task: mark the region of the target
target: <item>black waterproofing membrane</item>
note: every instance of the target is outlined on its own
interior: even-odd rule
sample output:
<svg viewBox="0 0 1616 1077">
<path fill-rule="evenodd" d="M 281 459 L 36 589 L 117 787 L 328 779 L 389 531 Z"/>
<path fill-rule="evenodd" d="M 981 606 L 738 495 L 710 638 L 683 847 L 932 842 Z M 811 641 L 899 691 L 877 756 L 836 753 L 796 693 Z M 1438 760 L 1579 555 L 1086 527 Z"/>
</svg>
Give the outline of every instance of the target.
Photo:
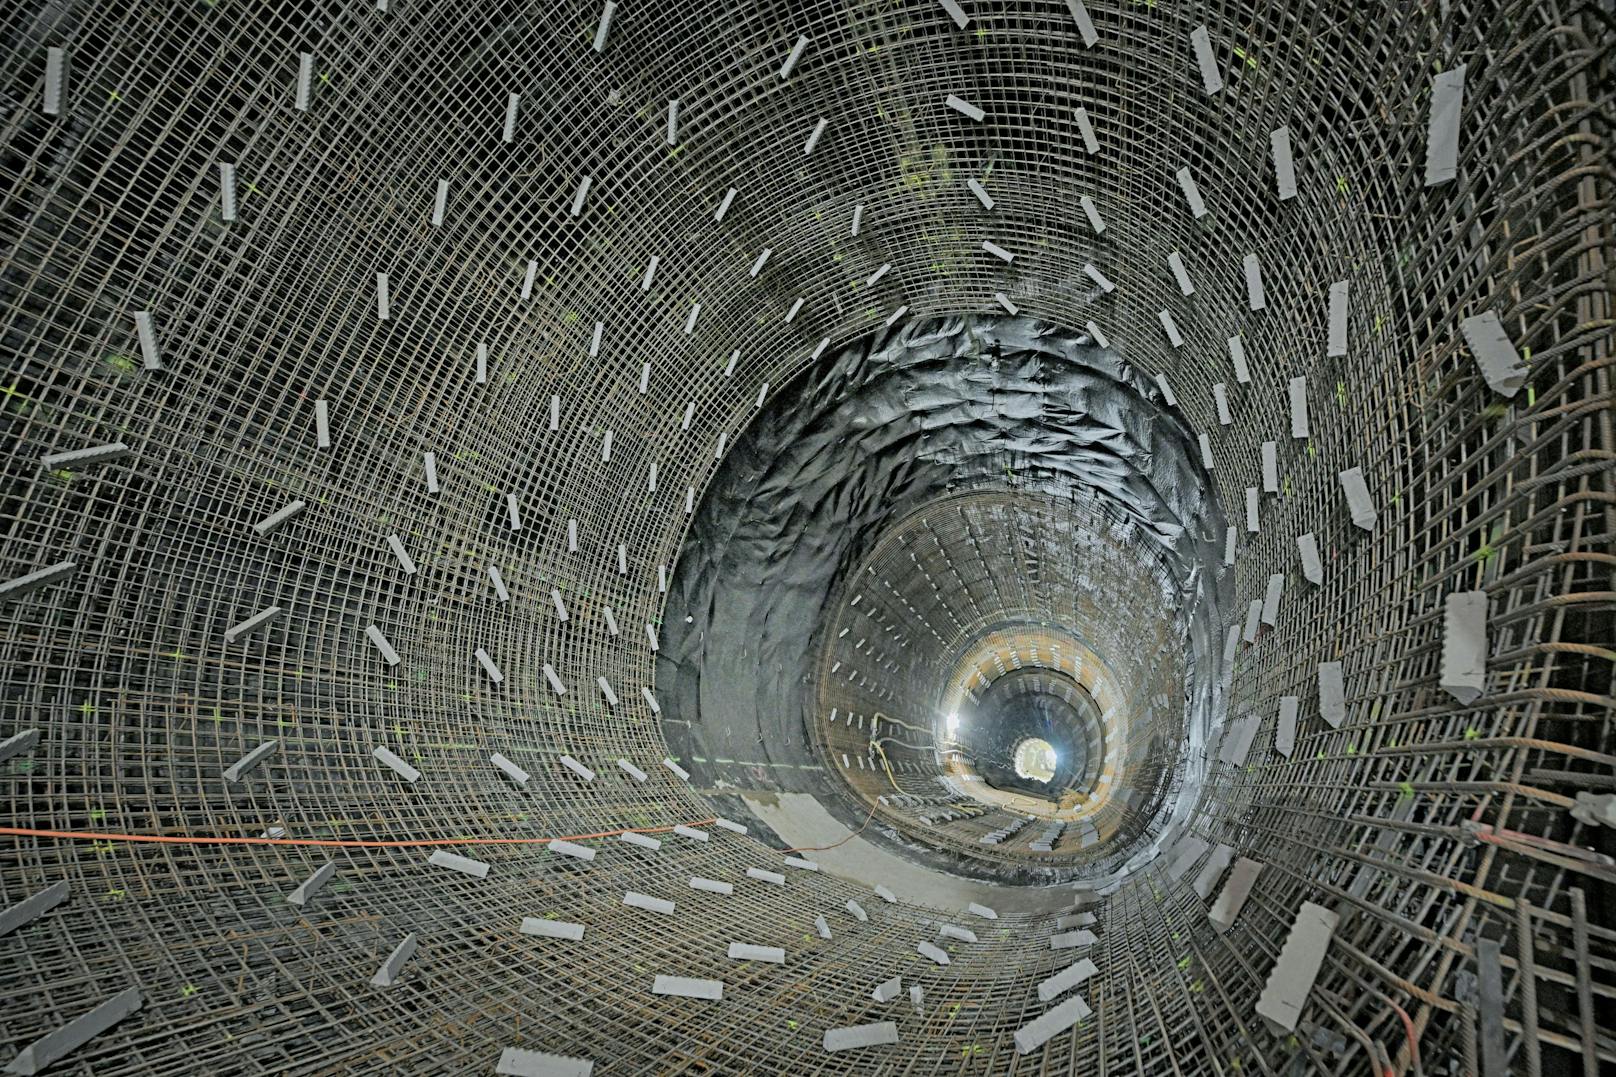
<svg viewBox="0 0 1616 1077">
<path fill-rule="evenodd" d="M 1113 349 L 1097 347 L 1088 336 L 1024 319 L 960 316 L 899 327 L 835 351 L 778 394 L 739 436 L 696 511 L 670 589 L 658 674 L 670 746 L 689 760 L 698 780 L 712 786 L 811 792 L 849 826 L 862 822 L 868 810 L 838 790 L 816 760 L 805 725 L 814 705 L 813 663 L 838 583 L 890 524 L 953 492 L 988 489 L 1049 494 L 1100 494 L 1134 524 L 1134 540 L 1154 546 L 1177 589 L 1178 609 L 1162 611 L 1185 625 L 1186 694 L 1178 795 L 1164 798 L 1149 835 L 1159 835 L 1169 816 L 1192 807 L 1208 737 L 1221 711 L 1216 576 L 1224 526 L 1191 430 L 1163 404 L 1159 390 Z M 1147 840 L 1112 855 L 1110 865 L 1146 862 L 1155 852 Z M 929 858 L 910 841 L 886 830 L 885 838 L 919 860 Z"/>
</svg>

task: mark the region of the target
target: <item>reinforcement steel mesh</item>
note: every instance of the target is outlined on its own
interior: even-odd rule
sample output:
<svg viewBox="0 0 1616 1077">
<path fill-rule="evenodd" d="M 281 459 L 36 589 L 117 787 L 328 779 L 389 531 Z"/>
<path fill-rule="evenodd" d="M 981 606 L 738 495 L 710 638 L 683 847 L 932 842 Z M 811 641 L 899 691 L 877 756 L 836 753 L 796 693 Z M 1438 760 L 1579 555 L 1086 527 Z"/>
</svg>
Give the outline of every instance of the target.
<svg viewBox="0 0 1616 1077">
<path fill-rule="evenodd" d="M 1597 0 L 1385 4 L 977 0 L 464 3 L 28 0 L 0 8 L 0 456 L 0 797 L 0 1043 L 10 1071 L 112 1074 L 413 1072 L 608 1073 L 1576 1073 L 1616 1062 L 1612 707 L 1613 491 L 1611 13 Z M 714 735 L 657 658 L 704 495 L 759 412 L 792 407 L 835 354 L 956 318 L 1012 318 L 1105 345 L 1152 389 L 1139 403 L 1203 439 L 1200 478 L 1235 534 L 1193 534 L 1203 594 L 1223 589 L 1215 640 L 1185 640 L 1184 671 L 1209 660 L 1218 681 L 1117 720 L 1210 730 L 1208 743 L 1163 741 L 1132 787 L 1168 814 L 1153 846 L 1081 889 L 972 882 L 993 920 L 941 884 L 886 900 L 840 850 L 797 849 L 767 826 L 768 800 L 817 790 L 843 830 L 919 831 L 930 808 L 819 779 L 824 747 L 799 720 L 746 756 L 701 757 L 677 747 Z M 1027 489 L 1041 445 L 1005 446 L 1002 482 L 972 484 L 981 513 L 1076 490 Z M 1026 548 L 1008 540 L 972 551 L 984 595 L 1036 595 Z M 917 569 L 888 602 L 924 621 L 958 598 Z M 1010 813 L 959 820 L 914 861 L 931 870 Z M 918 673 L 886 686 L 903 714 L 934 710 L 941 687 Z M 1482 671 L 1455 658 L 1478 618 L 1449 599 L 1481 592 Z M 701 668 L 702 678 L 761 676 L 744 644 Z M 1208 919 L 1250 861 L 1262 870 L 1230 923 Z M 1063 512 L 999 516 L 1035 549 Z M 1039 639 L 1024 626 L 978 651 L 1013 664 Z M 817 674 L 778 710 L 823 722 Z M 1087 958 L 1078 1009 L 1044 981 Z M 919 795 L 927 754 L 910 753 L 898 796 Z M 1304 938 L 1315 905 L 1336 918 L 1323 946 Z M 869 1046 L 839 1048 L 838 1030 L 878 1023 Z M 1034 826 L 995 859 L 1023 871 Z M 905 657 L 914 671 L 951 669 L 943 649 Z M 1319 669 L 1341 663 L 1340 710 Z M 1066 595 L 1037 609 L 1090 618 Z"/>
</svg>

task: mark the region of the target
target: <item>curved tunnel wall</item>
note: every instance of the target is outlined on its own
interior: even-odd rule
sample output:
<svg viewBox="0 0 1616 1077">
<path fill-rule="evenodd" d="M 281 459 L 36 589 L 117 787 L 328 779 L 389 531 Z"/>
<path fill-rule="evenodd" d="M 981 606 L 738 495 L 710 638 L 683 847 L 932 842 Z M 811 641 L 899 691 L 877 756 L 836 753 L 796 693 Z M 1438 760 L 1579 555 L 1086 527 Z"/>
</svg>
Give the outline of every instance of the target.
<svg viewBox="0 0 1616 1077">
<path fill-rule="evenodd" d="M 0 941 L 0 1048 L 25 1073 L 101 1004 L 117 1019 L 51 1063 L 50 1073 L 451 1072 L 492 1069 L 508 1048 L 592 1060 L 599 1072 L 1040 1072 L 1426 1071 L 1498 1047 L 1556 1070 L 1613 1059 L 1608 809 L 1611 768 L 1610 20 L 1598 4 L 1086 4 L 1093 42 L 1068 3 L 895 3 L 618 6 L 606 32 L 597 5 L 389 3 L 11 4 L 0 15 L 4 524 L 0 710 L 6 826 L 0 897 L 16 924 Z M 1227 715 L 1194 776 L 1168 793 L 1175 820 L 1122 883 L 1005 896 L 999 921 L 973 919 L 975 943 L 937 934 L 962 909 L 879 900 L 861 880 L 788 866 L 770 836 L 703 825 L 727 791 L 678 777 L 652 701 L 682 691 L 657 674 L 665 580 L 728 445 L 805 364 L 903 319 L 1000 316 L 1009 309 L 1075 332 L 1092 322 L 1136 371 L 1166 380 L 1187 431 L 1208 436 L 1216 504 L 1237 527 L 1256 488 L 1260 530 L 1236 535 L 1225 630 L 1282 574 L 1277 616 L 1217 656 Z M 1076 899 L 1098 915 L 1085 1019 L 1021 1054 L 1013 1035 L 1051 1007 L 1036 985 L 1072 962 L 1050 944 L 1054 914 Z M 1304 901 L 1341 916 L 1294 1035 L 1268 1027 L 1255 1008 Z M 1487 593 L 1485 691 L 1464 702 L 1441 688 L 1446 595 Z M 1433 74 L 1467 66 L 1454 179 L 1424 184 Z M 1240 917 L 1219 933 L 1195 884 L 1224 849 L 1264 866 Z M 1488 386 L 1463 321 L 1490 312 L 1527 371 L 1510 396 Z M 588 861 L 546 844 L 477 844 L 626 830 L 658 829 L 659 849 L 593 838 Z M 900 1045 L 827 1053 L 825 1030 L 892 1019 Z M 657 974 L 724 980 L 717 1003 L 653 994 Z M 1297 197 L 1279 197 L 1268 133 L 1284 126 L 1295 157 Z M 1375 524 L 1356 527 L 1337 475 L 1361 468 Z M 1342 662 L 1344 713 L 1320 714 L 1318 665 Z M 869 998 L 888 972 L 924 989 L 918 1007 Z M 1204 24 L 1222 89 L 1207 93 L 1190 34 Z M 1311 433 L 1292 439 L 1289 382 L 1305 377 Z M 728 959 L 731 942 L 787 947 L 786 965 Z M 1331 287 L 1346 281 L 1345 349 L 1332 348 Z M 1295 539 L 1316 536 L 1322 583 L 1303 578 Z M 1299 701 L 1294 751 L 1273 752 L 1288 699 Z M 522 931 L 524 920 L 585 925 L 578 941 Z M 628 890 L 679 903 L 674 916 L 623 905 Z M 429 862 L 435 851 L 486 863 L 485 877 Z M 195 844 L 256 837 L 385 845 Z M 222 773 L 268 743 L 275 747 L 235 784 Z M 1262 444 L 1271 440 L 1279 493 L 1264 492 Z M 391 988 L 371 979 L 413 937 Z M 1265 303 L 1252 310 L 1246 256 L 1259 264 Z M 221 162 L 234 166 L 234 213 L 223 212 Z M 1176 176 L 1187 167 L 1207 211 L 1198 215 Z M 1177 251 L 1195 290 L 1183 295 L 1166 258 Z M 123 456 L 49 457 L 121 442 Z M 689 888 L 692 876 L 734 885 L 729 896 Z M 947 967 L 915 953 L 933 939 L 947 945 Z"/>
</svg>

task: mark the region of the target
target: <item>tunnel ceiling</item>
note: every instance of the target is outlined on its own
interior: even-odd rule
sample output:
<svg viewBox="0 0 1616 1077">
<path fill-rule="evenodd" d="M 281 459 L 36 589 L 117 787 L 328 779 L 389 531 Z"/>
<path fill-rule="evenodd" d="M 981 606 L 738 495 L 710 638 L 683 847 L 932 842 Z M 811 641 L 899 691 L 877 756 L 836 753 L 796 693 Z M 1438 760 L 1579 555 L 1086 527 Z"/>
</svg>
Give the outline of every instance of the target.
<svg viewBox="0 0 1616 1077">
<path fill-rule="evenodd" d="M 1038 0 L 477 3 L 27 0 L 0 8 L 0 455 L 0 797 L 0 1060 L 12 1074 L 328 1073 L 1585 1073 L 1616 1063 L 1616 749 L 1612 749 L 1613 567 L 1611 13 L 1589 0 L 1398 5 Z M 1012 781 L 1015 746 L 1044 732 L 1058 753 L 1048 792 Z"/>
</svg>

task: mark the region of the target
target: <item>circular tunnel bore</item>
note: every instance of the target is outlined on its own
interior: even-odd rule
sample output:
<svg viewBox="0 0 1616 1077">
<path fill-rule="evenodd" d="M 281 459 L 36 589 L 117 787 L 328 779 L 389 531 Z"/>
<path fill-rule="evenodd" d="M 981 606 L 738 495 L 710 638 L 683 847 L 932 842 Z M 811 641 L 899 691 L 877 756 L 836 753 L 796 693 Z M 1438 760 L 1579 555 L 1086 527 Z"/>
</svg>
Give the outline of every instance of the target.
<svg viewBox="0 0 1616 1077">
<path fill-rule="evenodd" d="M 1178 805 L 1170 794 L 1200 769 L 1217 702 L 1210 630 L 1219 596 L 1201 584 L 1220 524 L 1188 431 L 1118 355 L 1087 337 L 1018 319 L 953 318 L 875 336 L 811 368 L 745 428 L 697 509 L 671 592 L 660 680 L 680 686 L 667 705 L 672 742 L 754 812 L 761 794 L 783 842 L 803 844 L 825 814 L 920 866 L 970 878 L 1042 885 L 1120 869 L 1161 831 Z M 1009 842 L 1048 797 L 1015 775 L 1015 742 L 1035 730 L 1062 741 L 1066 763 L 1050 817 L 1062 830 L 1046 843 L 1042 829 Z"/>
<path fill-rule="evenodd" d="M 481 0 L 15 0 L 0 7 L 0 1066 L 17 1075 L 558 1074 L 1342 1075 L 1587 1074 L 1616 1065 L 1616 700 L 1611 689 L 1616 518 L 1611 16 L 1605 0 L 1444 0 L 1434 3 L 1057 0 Z M 1056 751 L 1051 783 L 1017 787 L 1013 756 L 1036 728 Z"/>
</svg>

